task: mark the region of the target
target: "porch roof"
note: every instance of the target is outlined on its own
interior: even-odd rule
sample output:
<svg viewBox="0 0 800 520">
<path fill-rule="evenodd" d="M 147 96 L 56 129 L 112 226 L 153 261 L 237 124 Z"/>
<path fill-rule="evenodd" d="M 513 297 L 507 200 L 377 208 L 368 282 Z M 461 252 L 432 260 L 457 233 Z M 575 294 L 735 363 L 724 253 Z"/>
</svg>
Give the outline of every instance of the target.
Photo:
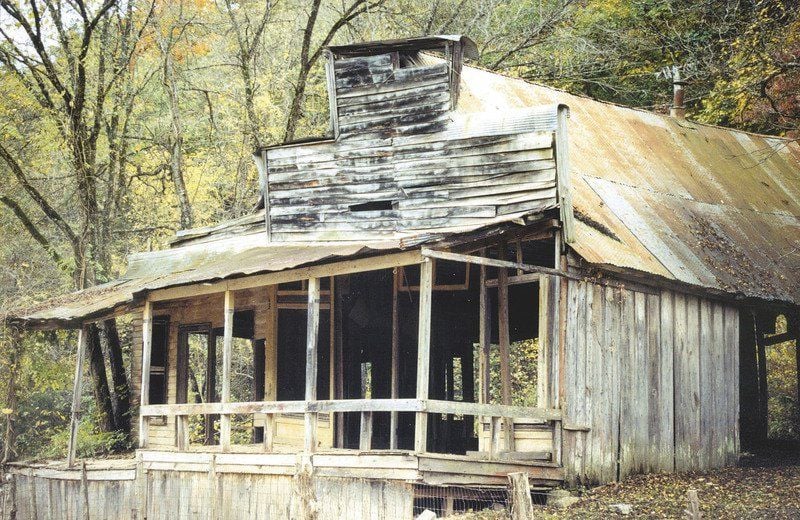
<svg viewBox="0 0 800 520">
<path fill-rule="evenodd" d="M 148 291 L 196 283 L 202 283 L 254 274 L 279 271 L 344 258 L 362 257 L 377 253 L 402 249 L 402 243 L 398 240 L 364 243 L 359 242 L 267 244 L 263 233 L 217 241 L 211 244 L 200 244 L 174 249 L 131 255 L 127 273 L 117 280 L 53 298 L 19 312 L 8 318 L 9 323 L 24 325 L 30 328 L 78 328 L 82 322 L 114 313 L 127 312 L 141 303 L 141 296 Z"/>
</svg>

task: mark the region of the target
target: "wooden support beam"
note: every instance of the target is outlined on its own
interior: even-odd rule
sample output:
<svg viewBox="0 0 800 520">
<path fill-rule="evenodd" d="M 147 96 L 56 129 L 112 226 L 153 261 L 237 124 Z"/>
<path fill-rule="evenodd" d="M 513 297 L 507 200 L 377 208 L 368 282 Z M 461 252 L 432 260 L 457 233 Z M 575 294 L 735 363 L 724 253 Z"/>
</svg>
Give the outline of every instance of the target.
<svg viewBox="0 0 800 520">
<path fill-rule="evenodd" d="M 560 215 L 560 219 L 563 226 L 565 243 L 571 243 L 575 240 L 573 203 L 570 167 L 567 128 L 567 123 L 569 116 L 569 108 L 565 105 L 559 105 L 557 112 L 557 122 L 554 140 L 556 167 L 556 176 Z"/>
<path fill-rule="evenodd" d="M 393 275 L 392 306 L 392 328 L 391 351 L 391 398 L 396 400 L 399 396 L 399 378 L 400 358 L 399 335 L 399 304 L 398 289 L 400 281 L 399 278 L 399 268 L 393 268 Z M 398 448 L 398 412 L 394 411 L 390 413 L 390 439 L 389 448 L 393 450 Z"/>
<path fill-rule="evenodd" d="M 335 311 L 333 317 L 335 322 L 334 333 L 335 339 L 334 343 L 335 351 L 335 391 L 331 398 L 336 399 L 342 399 L 344 394 L 344 380 L 343 337 L 343 294 L 340 286 L 338 290 L 334 291 L 333 296 L 336 300 L 334 307 Z M 338 448 L 343 448 L 345 443 L 344 416 L 339 414 L 334 422 L 335 436 L 335 442 L 334 446 Z M 336 284 L 336 277 L 332 277 L 333 283 Z M 343 282 L 346 280 L 339 280 Z"/>
<path fill-rule="evenodd" d="M 278 285 L 266 286 L 267 307 L 265 314 L 265 338 L 264 375 L 264 401 L 277 401 L 277 367 L 278 345 Z M 264 418 L 263 448 L 265 452 L 273 452 L 274 442 L 276 423 L 276 415 L 267 413 Z"/>
<path fill-rule="evenodd" d="M 70 434 L 68 446 L 67 463 L 68 467 L 73 467 L 76 456 L 78 430 L 81 414 L 81 403 L 83 372 L 83 366 L 85 355 L 87 336 L 86 330 L 82 327 L 78 332 L 76 367 L 73 385 L 73 396 L 71 410 Z"/>
<path fill-rule="evenodd" d="M 764 322 L 764 318 L 753 311 L 753 316 L 755 328 L 758 375 L 758 443 L 766 443 L 768 434 L 768 397 L 766 347 L 764 339 L 764 335 L 767 331 L 768 327 Z"/>
<path fill-rule="evenodd" d="M 504 259 L 496 259 L 464 254 L 448 252 L 423 248 L 421 251 L 424 257 L 450 261 L 480 265 L 491 267 L 517 269 L 526 273 L 548 274 L 560 276 L 576 280 L 583 280 L 584 278 L 557 269 L 509 261 Z"/>
<path fill-rule="evenodd" d="M 189 415 L 178 415 L 176 418 L 176 446 L 179 451 L 185 451 L 189 449 L 190 440 Z"/>
<path fill-rule="evenodd" d="M 763 342 L 765 346 L 770 346 L 785 342 L 794 340 L 797 334 L 790 329 L 786 331 L 788 332 L 778 334 L 770 335 L 765 335 Z"/>
<path fill-rule="evenodd" d="M 329 282 L 329 311 L 328 346 L 329 350 L 328 363 L 328 399 L 335 399 L 336 383 L 335 379 L 336 351 L 335 330 L 336 326 L 335 317 L 335 298 L 336 300 L 334 277 L 332 276 L 328 278 Z M 336 424 L 336 413 L 330 413 L 329 418 L 330 427 L 335 430 Z M 321 296 L 324 291 L 320 291 Z"/>
<path fill-rule="evenodd" d="M 507 279 L 507 285 L 516 285 L 534 283 L 538 284 L 540 280 L 541 275 L 537 273 L 528 273 L 520 275 L 510 276 Z M 498 285 L 498 279 L 487 279 L 485 283 L 487 288 L 496 288 Z"/>
<path fill-rule="evenodd" d="M 155 290 L 149 293 L 148 297 L 149 301 L 159 301 L 188 298 L 204 295 L 219 293 L 229 290 L 239 290 L 300 281 L 316 277 L 333 276 L 386 269 L 401 266 L 417 264 L 423 259 L 419 249 L 397 253 L 349 260 L 262 274 L 254 275 L 208 283 L 203 283 Z"/>
<path fill-rule="evenodd" d="M 274 450 L 274 441 L 276 430 L 276 419 L 275 414 L 271 413 L 266 414 L 264 422 L 264 428 L 263 447 L 265 452 L 269 453 Z"/>
<path fill-rule="evenodd" d="M 159 405 L 149 405 L 142 408 L 142 415 L 149 416 L 205 415 L 212 414 L 269 414 L 347 412 L 422 412 L 439 414 L 497 416 L 513 417 L 525 422 L 544 422 L 561 420 L 561 410 L 536 407 L 510 406 L 495 404 L 485 404 L 457 401 L 434 400 L 434 399 L 421 400 L 414 398 L 401 398 L 399 399 L 352 399 L 309 401 L 247 402 L 225 403 L 194 403 Z"/>
<path fill-rule="evenodd" d="M 488 290 L 486 286 L 487 272 L 487 267 L 482 265 L 480 269 L 479 308 L 479 403 L 486 404 L 490 403 L 491 368 L 490 363 L 491 335 L 491 313 Z M 481 253 L 485 256 L 485 248 Z"/>
<path fill-rule="evenodd" d="M 305 401 L 315 401 L 317 397 L 317 375 L 319 315 L 319 305 L 320 299 L 318 278 L 310 278 L 308 282 L 308 305 L 306 359 L 305 384 Z M 316 446 L 317 412 L 305 412 L 304 445 L 306 453 L 314 453 Z"/>
<path fill-rule="evenodd" d="M 227 290 L 224 295 L 224 321 L 223 344 L 222 369 L 222 379 L 221 402 L 226 403 L 230 402 L 230 387 L 231 365 L 233 334 L 234 302 L 233 291 Z M 220 430 L 219 439 L 221 448 L 223 452 L 230 451 L 231 435 L 231 418 L 230 414 L 220 414 Z"/>
<path fill-rule="evenodd" d="M 495 416 L 490 417 L 490 432 L 489 456 L 490 460 L 496 459 L 498 454 L 500 451 L 500 445 L 501 421 L 501 417 Z"/>
<path fill-rule="evenodd" d="M 796 403 L 800 403 L 800 309 L 797 309 L 793 312 L 786 313 L 787 321 L 787 333 L 791 334 L 795 340 L 796 371 L 797 379 L 797 384 Z M 800 406 L 796 406 L 797 420 L 796 424 L 800 424 Z"/>
<path fill-rule="evenodd" d="M 420 265 L 420 277 L 418 335 L 417 366 L 417 376 L 416 395 L 417 399 L 424 400 L 428 398 L 429 389 L 431 321 L 433 276 L 432 263 L 426 259 Z M 415 452 L 422 453 L 427 452 L 427 435 L 428 417 L 426 412 L 418 412 L 416 416 L 415 433 Z"/>
<path fill-rule="evenodd" d="M 532 520 L 535 518 L 532 501 L 528 474 L 524 472 L 514 472 L 507 475 L 509 481 L 508 490 L 511 520 Z"/>
<path fill-rule="evenodd" d="M 511 383 L 510 360 L 510 342 L 509 319 L 508 273 L 506 268 L 499 268 L 498 273 L 498 324 L 501 382 L 501 399 L 503 405 L 511 405 Z M 505 429 L 506 451 L 515 451 L 513 421 L 508 418 L 504 418 Z M 501 247 L 501 258 L 505 256 L 505 243 Z"/>
<path fill-rule="evenodd" d="M 146 448 L 148 444 L 149 424 L 149 419 L 141 414 L 141 408 L 149 404 L 149 392 L 151 363 L 152 343 L 153 319 L 153 304 L 148 300 L 144 303 L 142 326 L 142 362 L 141 371 L 139 429 L 139 448 Z"/>
<path fill-rule="evenodd" d="M 9 326 L 8 333 L 10 342 L 9 363 L 7 378 L 6 395 L 5 406 L 11 410 L 5 417 L 5 434 L 3 438 L 3 453 L 0 459 L 0 468 L 5 468 L 7 463 L 11 462 L 15 455 L 14 451 L 15 443 L 15 430 L 14 423 L 18 414 L 18 402 L 17 381 L 20 365 L 20 359 L 22 350 L 20 329 L 15 326 Z M 0 518 L 2 518 L 3 505 L 0 500 Z"/>
<path fill-rule="evenodd" d="M 359 449 L 362 451 L 368 451 L 372 449 L 373 418 L 373 413 L 366 411 L 360 413 L 360 434 Z"/>
</svg>

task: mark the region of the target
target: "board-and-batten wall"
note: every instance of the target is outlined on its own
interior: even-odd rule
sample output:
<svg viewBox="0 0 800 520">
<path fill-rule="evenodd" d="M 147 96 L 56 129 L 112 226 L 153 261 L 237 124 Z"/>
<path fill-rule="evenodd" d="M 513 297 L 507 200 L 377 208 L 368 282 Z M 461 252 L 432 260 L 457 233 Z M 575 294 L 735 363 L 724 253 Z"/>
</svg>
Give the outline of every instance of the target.
<svg viewBox="0 0 800 520">
<path fill-rule="evenodd" d="M 564 463 L 569 481 L 588 483 L 613 481 L 634 473 L 700 470 L 735 463 L 739 447 L 738 424 L 739 403 L 738 368 L 739 315 L 737 308 L 720 302 L 668 290 L 631 289 L 570 280 L 562 282 L 561 288 L 566 287 L 564 369 L 562 403 L 564 410 Z"/>
</svg>

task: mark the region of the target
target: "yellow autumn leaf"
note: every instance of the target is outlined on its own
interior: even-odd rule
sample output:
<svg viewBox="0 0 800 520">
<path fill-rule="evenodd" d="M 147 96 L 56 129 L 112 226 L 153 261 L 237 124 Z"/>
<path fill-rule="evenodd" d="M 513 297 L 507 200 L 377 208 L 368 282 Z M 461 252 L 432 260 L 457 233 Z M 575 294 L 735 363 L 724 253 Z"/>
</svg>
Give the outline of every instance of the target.
<svg viewBox="0 0 800 520">
<path fill-rule="evenodd" d="M 13 413 L 13 409 L 9 408 L 2 408 L 4 409 L 0 409 L 0 412 L 5 415 L 9 415 L 9 414 Z"/>
</svg>

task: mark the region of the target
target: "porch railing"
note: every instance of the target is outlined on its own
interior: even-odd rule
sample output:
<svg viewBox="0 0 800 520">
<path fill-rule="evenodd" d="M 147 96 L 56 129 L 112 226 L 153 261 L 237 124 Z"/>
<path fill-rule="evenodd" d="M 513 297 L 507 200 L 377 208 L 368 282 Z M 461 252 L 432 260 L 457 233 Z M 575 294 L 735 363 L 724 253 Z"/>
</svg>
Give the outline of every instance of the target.
<svg viewBox="0 0 800 520">
<path fill-rule="evenodd" d="M 281 401 L 147 405 L 141 407 L 142 427 L 148 427 L 150 417 L 175 417 L 176 447 L 180 450 L 189 450 L 189 417 L 215 415 L 229 418 L 235 414 L 259 414 L 264 416 L 263 452 L 272 452 L 276 429 L 276 416 L 283 414 L 304 414 L 304 452 L 314 452 L 317 444 L 317 413 L 361 413 L 361 426 L 359 448 L 362 452 L 371 450 L 373 414 L 381 412 L 410 412 L 420 414 L 433 414 L 475 416 L 489 421 L 488 458 L 496 458 L 500 455 L 501 431 L 506 428 L 506 450 L 513 451 L 513 436 L 510 426 L 517 422 L 531 422 L 548 424 L 553 432 L 552 461 L 560 464 L 561 452 L 561 411 L 557 409 L 537 408 L 505 405 L 409 398 L 405 399 L 360 399 L 297 401 Z M 224 451 L 231 451 L 230 437 L 220 436 L 220 448 Z M 421 433 L 415 429 L 415 447 L 427 447 L 426 439 L 419 438 Z M 425 448 L 414 451 L 426 452 Z"/>
</svg>

